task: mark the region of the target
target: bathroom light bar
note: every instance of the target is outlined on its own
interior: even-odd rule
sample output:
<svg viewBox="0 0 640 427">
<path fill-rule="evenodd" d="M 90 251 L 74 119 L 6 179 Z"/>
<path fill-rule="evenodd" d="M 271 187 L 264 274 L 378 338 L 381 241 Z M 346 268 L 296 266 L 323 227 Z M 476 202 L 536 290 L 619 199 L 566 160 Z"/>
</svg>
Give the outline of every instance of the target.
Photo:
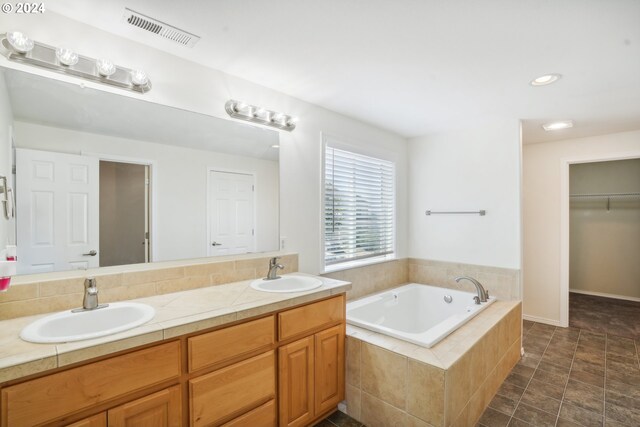
<svg viewBox="0 0 640 427">
<path fill-rule="evenodd" d="M 95 59 L 83 56 L 65 47 L 56 48 L 30 39 L 23 33 L 16 31 L 11 31 L 0 35 L 0 43 L 8 60 L 44 68 L 64 74 L 70 75 L 140 93 L 148 92 L 151 88 L 151 84 L 146 74 L 141 70 L 134 70 L 118 66 L 108 59 Z"/>
<path fill-rule="evenodd" d="M 297 119 L 291 116 L 281 113 L 264 109 L 264 108 L 246 104 L 235 100 L 230 100 L 226 102 L 225 107 L 226 112 L 233 118 L 239 119 L 273 127 L 283 130 L 292 131 L 296 126 Z"/>
</svg>

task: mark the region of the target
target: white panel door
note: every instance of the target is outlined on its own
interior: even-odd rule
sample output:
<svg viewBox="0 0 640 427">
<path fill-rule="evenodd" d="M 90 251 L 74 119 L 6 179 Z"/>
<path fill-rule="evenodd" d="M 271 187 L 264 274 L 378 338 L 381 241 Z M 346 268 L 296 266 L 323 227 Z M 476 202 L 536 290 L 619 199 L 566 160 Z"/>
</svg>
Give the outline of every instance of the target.
<svg viewBox="0 0 640 427">
<path fill-rule="evenodd" d="M 214 171 L 209 171 L 209 205 L 208 209 L 209 237 L 209 255 L 220 255 L 249 253 L 255 251 L 254 206 L 254 175 Z"/>
<path fill-rule="evenodd" d="M 99 256 L 97 252 L 99 245 L 99 164 L 97 158 L 82 156 L 24 149 L 16 149 L 16 186 L 18 273 L 35 273 L 99 267 Z"/>
</svg>

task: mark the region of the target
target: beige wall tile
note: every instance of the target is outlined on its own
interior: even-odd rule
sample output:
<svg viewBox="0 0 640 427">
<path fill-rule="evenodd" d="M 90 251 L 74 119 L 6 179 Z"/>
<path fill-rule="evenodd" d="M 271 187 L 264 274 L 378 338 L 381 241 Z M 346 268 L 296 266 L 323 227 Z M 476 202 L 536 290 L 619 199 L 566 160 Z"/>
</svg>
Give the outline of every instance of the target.
<svg viewBox="0 0 640 427">
<path fill-rule="evenodd" d="M 457 419 L 459 415 L 466 405 L 471 395 L 472 371 L 473 362 L 469 356 L 469 353 L 465 353 L 450 369 L 446 370 L 445 381 L 445 415 L 446 413 L 445 423 L 448 424 Z"/>
<path fill-rule="evenodd" d="M 14 285 L 10 286 L 8 290 L 0 293 L 0 303 L 33 299 L 38 297 L 38 284 L 22 284 L 20 285 Z"/>
<path fill-rule="evenodd" d="M 361 422 L 361 390 L 358 388 L 348 384 L 346 384 L 346 396 L 347 414 L 351 417 Z"/>
<path fill-rule="evenodd" d="M 409 358 L 408 363 L 407 412 L 434 426 L 444 426 L 444 421 L 445 371 L 427 364 L 421 363 Z"/>
<path fill-rule="evenodd" d="M 347 294 L 348 300 L 356 299 L 366 295 L 382 291 L 393 288 L 408 282 L 408 263 L 407 259 L 402 259 L 385 262 L 344 270 L 323 274 L 323 276 L 341 280 L 349 281 L 353 284 L 352 289 Z"/>
<path fill-rule="evenodd" d="M 406 417 L 407 427 L 437 427 L 420 419 L 415 417 L 408 414 Z"/>
<path fill-rule="evenodd" d="M 72 294 L 73 295 L 63 295 L 41 298 L 35 303 L 31 300 L 9 302 L 0 304 L 0 320 L 12 319 L 13 318 L 38 314 L 54 312 L 78 307 L 82 305 L 82 298 Z"/>
<path fill-rule="evenodd" d="M 362 390 L 398 408 L 405 409 L 406 400 L 407 360 L 406 357 L 364 342 L 361 347 L 361 374 Z"/>
<path fill-rule="evenodd" d="M 40 282 L 38 286 L 39 288 L 39 297 L 45 297 L 67 294 L 83 294 L 84 290 L 84 278 L 75 278 L 71 279 Z"/>
<path fill-rule="evenodd" d="M 102 290 L 99 291 L 99 299 L 100 303 L 123 301 L 126 300 L 151 296 L 155 295 L 156 293 L 155 283 L 143 283 L 145 284 L 123 286 Z"/>
<path fill-rule="evenodd" d="M 195 265 L 185 266 L 184 271 L 185 276 L 207 276 L 213 274 L 220 274 L 225 272 L 234 270 L 235 261 L 228 261 L 226 262 L 215 262 Z"/>
<path fill-rule="evenodd" d="M 217 274 L 213 274 L 209 277 L 211 277 L 212 284 L 223 284 L 246 280 L 257 279 L 255 278 L 261 277 L 254 268 L 245 268 L 238 270 L 227 271 Z"/>
<path fill-rule="evenodd" d="M 130 285 L 136 285 L 172 279 L 176 279 L 184 277 L 184 267 L 177 267 L 175 268 L 155 269 L 146 271 L 130 272 L 123 274 L 123 285 L 127 286 Z"/>
<path fill-rule="evenodd" d="M 156 294 L 163 294 L 195 289 L 211 285 L 210 276 L 206 275 L 204 276 L 189 276 L 182 278 L 156 282 L 155 284 L 156 290 Z"/>
<path fill-rule="evenodd" d="M 362 392 L 361 422 L 368 427 L 406 427 L 407 423 L 407 414 L 399 409 L 365 392 Z"/>
<path fill-rule="evenodd" d="M 361 361 L 361 340 L 351 337 L 346 337 L 346 382 L 358 388 L 361 388 L 361 381 L 360 377 L 361 371 L 360 367 Z"/>
</svg>

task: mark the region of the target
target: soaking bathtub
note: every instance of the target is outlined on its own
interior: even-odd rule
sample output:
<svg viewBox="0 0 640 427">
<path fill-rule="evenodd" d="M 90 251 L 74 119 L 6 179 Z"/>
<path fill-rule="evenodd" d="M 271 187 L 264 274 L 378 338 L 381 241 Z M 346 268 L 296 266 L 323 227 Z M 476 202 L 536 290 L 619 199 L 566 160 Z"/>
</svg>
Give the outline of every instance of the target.
<svg viewBox="0 0 640 427">
<path fill-rule="evenodd" d="M 476 293 L 467 292 L 440 287 L 418 284 L 409 284 L 347 303 L 347 323 L 407 341 L 423 347 L 430 348 L 482 311 L 495 301 L 495 297 L 490 297 L 486 303 L 476 304 L 473 299 Z"/>
</svg>

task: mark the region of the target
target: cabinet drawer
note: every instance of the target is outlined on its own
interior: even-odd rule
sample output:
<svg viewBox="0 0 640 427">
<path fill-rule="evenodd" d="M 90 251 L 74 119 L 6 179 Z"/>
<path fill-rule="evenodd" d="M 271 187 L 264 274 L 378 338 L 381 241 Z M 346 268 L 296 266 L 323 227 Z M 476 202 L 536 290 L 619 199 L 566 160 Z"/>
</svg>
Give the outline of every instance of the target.
<svg viewBox="0 0 640 427">
<path fill-rule="evenodd" d="M 190 373 L 195 370 L 214 365 L 263 348 L 267 349 L 275 343 L 275 333 L 274 316 L 267 317 L 193 337 L 188 339 L 189 368 Z"/>
<path fill-rule="evenodd" d="M 203 426 L 218 425 L 226 419 L 240 415 L 274 398 L 275 394 L 275 354 L 273 350 L 199 377 L 189 381 L 190 403 L 190 415 L 191 425 L 196 427 Z"/>
<path fill-rule="evenodd" d="M 254 427 L 276 427 L 276 409 L 275 400 L 270 400 L 270 401 L 259 407 L 227 423 L 223 424 L 223 427 L 245 427 L 249 426 Z"/>
<path fill-rule="evenodd" d="M 310 332 L 312 332 L 329 324 L 344 320 L 344 296 L 342 295 L 333 298 L 286 311 L 279 314 L 279 340 L 283 340 Z"/>
<path fill-rule="evenodd" d="M 2 427 L 34 425 L 54 420 L 68 414 L 91 407 L 117 397 L 173 378 L 177 379 L 180 374 L 180 342 L 174 341 L 68 370 L 2 389 Z"/>
</svg>

